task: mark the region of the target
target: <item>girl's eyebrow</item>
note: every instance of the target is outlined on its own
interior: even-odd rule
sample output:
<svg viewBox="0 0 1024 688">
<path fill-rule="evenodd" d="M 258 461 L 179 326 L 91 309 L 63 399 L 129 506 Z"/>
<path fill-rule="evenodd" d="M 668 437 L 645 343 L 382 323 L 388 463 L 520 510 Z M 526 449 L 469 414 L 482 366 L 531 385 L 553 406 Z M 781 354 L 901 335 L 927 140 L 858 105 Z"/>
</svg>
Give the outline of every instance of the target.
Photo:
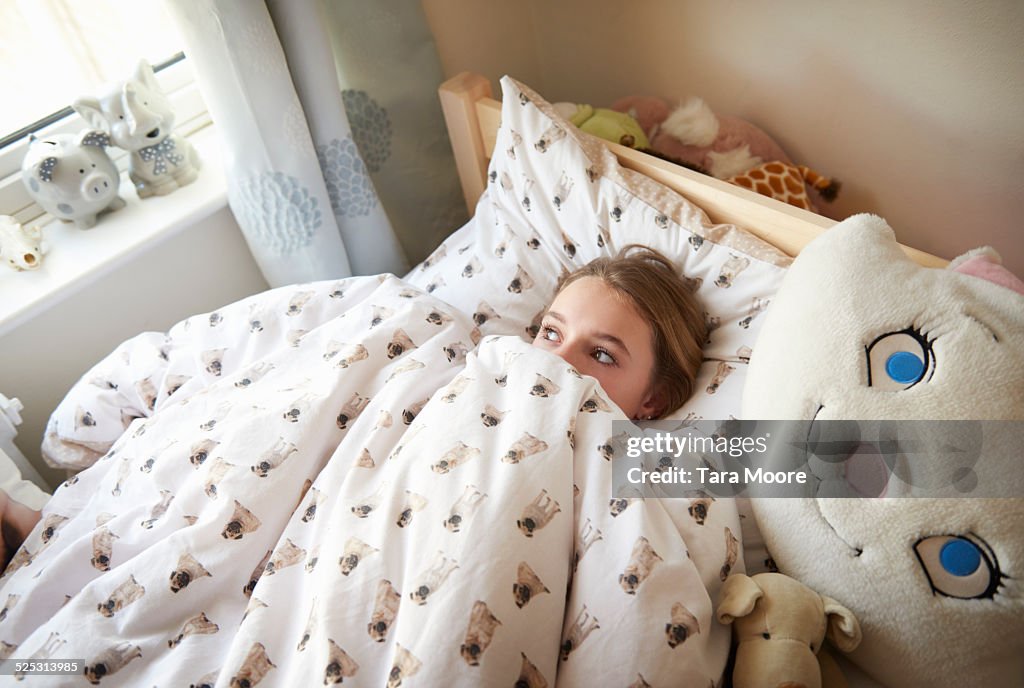
<svg viewBox="0 0 1024 688">
<path fill-rule="evenodd" d="M 619 349 L 627 358 L 631 359 L 631 354 L 628 348 L 622 340 L 618 337 L 609 333 L 601 332 L 596 332 L 591 336 L 600 341 L 609 343 L 615 348 Z M 557 312 L 549 310 L 545 313 L 543 317 L 549 317 L 563 324 L 567 322 L 565 317 Z"/>
</svg>

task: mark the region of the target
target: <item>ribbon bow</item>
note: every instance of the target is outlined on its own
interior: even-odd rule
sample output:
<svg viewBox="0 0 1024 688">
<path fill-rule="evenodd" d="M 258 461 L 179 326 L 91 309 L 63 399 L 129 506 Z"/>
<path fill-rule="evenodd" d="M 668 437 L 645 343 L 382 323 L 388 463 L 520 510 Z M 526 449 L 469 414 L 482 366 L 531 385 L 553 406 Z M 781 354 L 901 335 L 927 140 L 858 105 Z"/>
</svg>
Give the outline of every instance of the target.
<svg viewBox="0 0 1024 688">
<path fill-rule="evenodd" d="M 157 175 L 167 174 L 167 163 L 177 166 L 184 161 L 184 155 L 175 152 L 176 145 L 172 137 L 168 136 L 164 140 L 157 144 L 140 149 L 139 154 L 142 160 L 147 161 L 154 161 L 153 168 L 153 173 Z"/>
</svg>

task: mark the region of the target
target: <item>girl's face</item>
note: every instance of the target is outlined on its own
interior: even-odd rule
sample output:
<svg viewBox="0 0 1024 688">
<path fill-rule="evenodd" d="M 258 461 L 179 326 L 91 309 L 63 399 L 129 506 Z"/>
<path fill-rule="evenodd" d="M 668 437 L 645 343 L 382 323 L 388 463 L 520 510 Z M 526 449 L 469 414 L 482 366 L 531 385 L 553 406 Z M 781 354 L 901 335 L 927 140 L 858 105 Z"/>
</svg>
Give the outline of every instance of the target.
<svg viewBox="0 0 1024 688">
<path fill-rule="evenodd" d="M 533 344 L 561 357 L 582 374 L 596 378 L 614 403 L 631 419 L 660 415 L 664 403 L 652 384 L 655 360 L 652 329 L 625 297 L 596 277 L 585 277 L 572 282 L 559 293 L 542 319 L 541 328 Z"/>
</svg>

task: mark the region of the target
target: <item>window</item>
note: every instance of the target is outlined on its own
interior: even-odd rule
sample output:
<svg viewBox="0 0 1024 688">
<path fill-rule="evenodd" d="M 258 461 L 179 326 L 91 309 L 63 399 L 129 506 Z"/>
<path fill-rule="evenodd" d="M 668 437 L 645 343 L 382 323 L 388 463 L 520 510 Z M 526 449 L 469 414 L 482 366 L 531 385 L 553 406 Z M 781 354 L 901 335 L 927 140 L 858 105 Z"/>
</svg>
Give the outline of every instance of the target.
<svg viewBox="0 0 1024 688">
<path fill-rule="evenodd" d="M 26 194 L 20 182 L 20 165 L 25 153 L 30 132 L 40 136 L 79 131 L 87 126 L 70 108 L 71 101 L 82 95 L 101 92 L 105 84 L 130 77 L 140 59 L 146 59 L 158 69 L 158 77 L 175 108 L 178 132 L 187 134 L 210 122 L 188 66 L 181 53 L 182 42 L 163 7 L 164 0 L 0 0 L 0 92 L 5 107 L 0 108 L 0 214 L 12 215 L 22 223 L 37 219 L 43 213 Z M 115 148 L 108 151 L 123 170 L 128 164 L 124 153 Z"/>
<path fill-rule="evenodd" d="M 0 88 L 5 105 L 0 111 L 0 136 L 17 130 L 69 105 L 77 96 L 94 91 L 106 83 L 129 76 L 140 57 L 156 65 L 180 51 L 182 44 L 162 7 L 162 0 L 0 0 Z"/>
</svg>

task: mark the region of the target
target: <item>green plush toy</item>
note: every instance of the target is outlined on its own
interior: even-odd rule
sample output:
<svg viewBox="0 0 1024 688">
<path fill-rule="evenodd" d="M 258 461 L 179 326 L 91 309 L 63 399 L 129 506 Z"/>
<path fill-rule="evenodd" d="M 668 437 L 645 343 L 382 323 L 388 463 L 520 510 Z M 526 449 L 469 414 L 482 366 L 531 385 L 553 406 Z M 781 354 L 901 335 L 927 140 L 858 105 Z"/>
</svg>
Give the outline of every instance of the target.
<svg viewBox="0 0 1024 688">
<path fill-rule="evenodd" d="M 595 108 L 587 104 L 557 103 L 554 107 L 559 114 L 583 131 L 602 139 L 640 150 L 649 148 L 649 142 L 642 128 L 635 118 L 625 113 L 603 108 Z"/>
</svg>

